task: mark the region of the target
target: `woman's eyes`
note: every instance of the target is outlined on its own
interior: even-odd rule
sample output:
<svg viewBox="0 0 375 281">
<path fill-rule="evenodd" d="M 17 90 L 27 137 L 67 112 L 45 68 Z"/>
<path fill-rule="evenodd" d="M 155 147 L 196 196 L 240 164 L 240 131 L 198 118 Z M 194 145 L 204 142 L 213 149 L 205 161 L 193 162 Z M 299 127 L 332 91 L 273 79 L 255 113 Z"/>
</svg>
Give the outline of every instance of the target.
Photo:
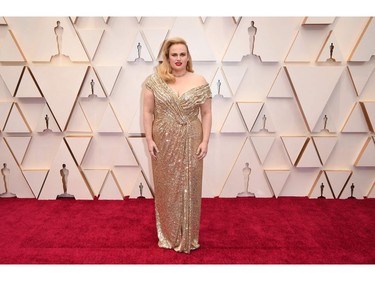
<svg viewBox="0 0 375 281">
<path fill-rule="evenodd" d="M 173 57 L 175 57 L 179 55 L 174 53 L 170 55 Z M 185 53 L 181 53 L 180 56 L 183 57 L 187 55 Z"/>
</svg>

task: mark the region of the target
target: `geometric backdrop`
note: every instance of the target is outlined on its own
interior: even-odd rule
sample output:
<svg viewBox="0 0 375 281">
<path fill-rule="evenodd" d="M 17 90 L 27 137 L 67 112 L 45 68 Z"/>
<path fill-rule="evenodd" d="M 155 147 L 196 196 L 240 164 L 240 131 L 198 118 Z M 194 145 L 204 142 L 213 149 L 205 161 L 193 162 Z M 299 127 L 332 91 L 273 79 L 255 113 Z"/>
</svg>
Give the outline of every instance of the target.
<svg viewBox="0 0 375 281">
<path fill-rule="evenodd" d="M 326 198 L 346 199 L 352 194 L 359 199 L 375 197 L 375 20 L 370 17 L 98 17 L 0 17 L 0 164 L 6 163 L 10 171 L 8 189 L 21 198 L 55 199 L 63 190 L 60 170 L 64 163 L 69 171 L 68 190 L 78 199 L 110 199 L 137 198 L 141 191 L 146 198 L 153 197 L 153 183 L 142 123 L 142 83 L 158 63 L 161 44 L 168 37 L 181 36 L 188 42 L 195 71 L 205 76 L 213 94 L 213 122 L 208 154 L 204 161 L 203 197 L 236 197 L 238 193 L 248 190 L 258 197 L 306 196 L 317 199 L 323 192 Z M 251 170 L 247 187 L 243 170 L 247 162 Z M 4 181 L 0 180 L 0 193 L 5 191 Z M 63 30 L 59 33 L 53 29 L 58 26 Z"/>
</svg>

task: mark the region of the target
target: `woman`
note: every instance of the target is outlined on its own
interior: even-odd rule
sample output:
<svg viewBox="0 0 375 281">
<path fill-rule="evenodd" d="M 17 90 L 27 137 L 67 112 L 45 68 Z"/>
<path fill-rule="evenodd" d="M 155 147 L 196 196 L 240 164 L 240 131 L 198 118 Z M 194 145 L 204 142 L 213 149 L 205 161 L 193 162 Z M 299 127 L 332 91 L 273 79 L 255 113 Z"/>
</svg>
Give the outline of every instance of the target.
<svg viewBox="0 0 375 281">
<path fill-rule="evenodd" d="M 198 248 L 201 201 L 203 160 L 207 153 L 212 120 L 211 107 L 211 93 L 209 85 L 202 76 L 193 73 L 191 56 L 186 41 L 181 38 L 172 38 L 163 43 L 163 60 L 156 68 L 156 72 L 146 79 L 143 92 L 144 102 L 144 127 L 148 149 L 152 159 L 157 233 L 159 241 L 159 247 L 173 249 L 178 252 L 190 253 L 190 251 Z"/>
</svg>

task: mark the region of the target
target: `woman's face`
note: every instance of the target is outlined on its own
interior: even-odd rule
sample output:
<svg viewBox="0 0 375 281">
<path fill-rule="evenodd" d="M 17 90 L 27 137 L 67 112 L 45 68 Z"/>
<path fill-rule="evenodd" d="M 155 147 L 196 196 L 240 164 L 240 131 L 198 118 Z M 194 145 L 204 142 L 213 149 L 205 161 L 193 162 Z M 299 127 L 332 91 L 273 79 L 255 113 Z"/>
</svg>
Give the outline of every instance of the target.
<svg viewBox="0 0 375 281">
<path fill-rule="evenodd" d="M 169 50 L 169 62 L 172 69 L 173 70 L 177 71 L 186 70 L 187 63 L 189 59 L 188 60 L 188 55 L 186 46 L 183 44 L 178 43 L 171 46 Z"/>
</svg>

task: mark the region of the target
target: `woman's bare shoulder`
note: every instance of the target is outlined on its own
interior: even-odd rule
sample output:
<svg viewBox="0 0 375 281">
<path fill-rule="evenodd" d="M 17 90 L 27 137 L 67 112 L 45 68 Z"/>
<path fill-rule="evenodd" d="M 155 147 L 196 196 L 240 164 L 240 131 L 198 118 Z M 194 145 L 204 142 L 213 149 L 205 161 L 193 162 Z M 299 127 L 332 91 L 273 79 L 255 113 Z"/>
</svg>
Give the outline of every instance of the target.
<svg viewBox="0 0 375 281">
<path fill-rule="evenodd" d="M 201 74 L 192 73 L 192 78 L 194 82 L 194 84 L 199 85 L 204 85 L 208 84 L 204 76 L 200 75 Z"/>
</svg>

